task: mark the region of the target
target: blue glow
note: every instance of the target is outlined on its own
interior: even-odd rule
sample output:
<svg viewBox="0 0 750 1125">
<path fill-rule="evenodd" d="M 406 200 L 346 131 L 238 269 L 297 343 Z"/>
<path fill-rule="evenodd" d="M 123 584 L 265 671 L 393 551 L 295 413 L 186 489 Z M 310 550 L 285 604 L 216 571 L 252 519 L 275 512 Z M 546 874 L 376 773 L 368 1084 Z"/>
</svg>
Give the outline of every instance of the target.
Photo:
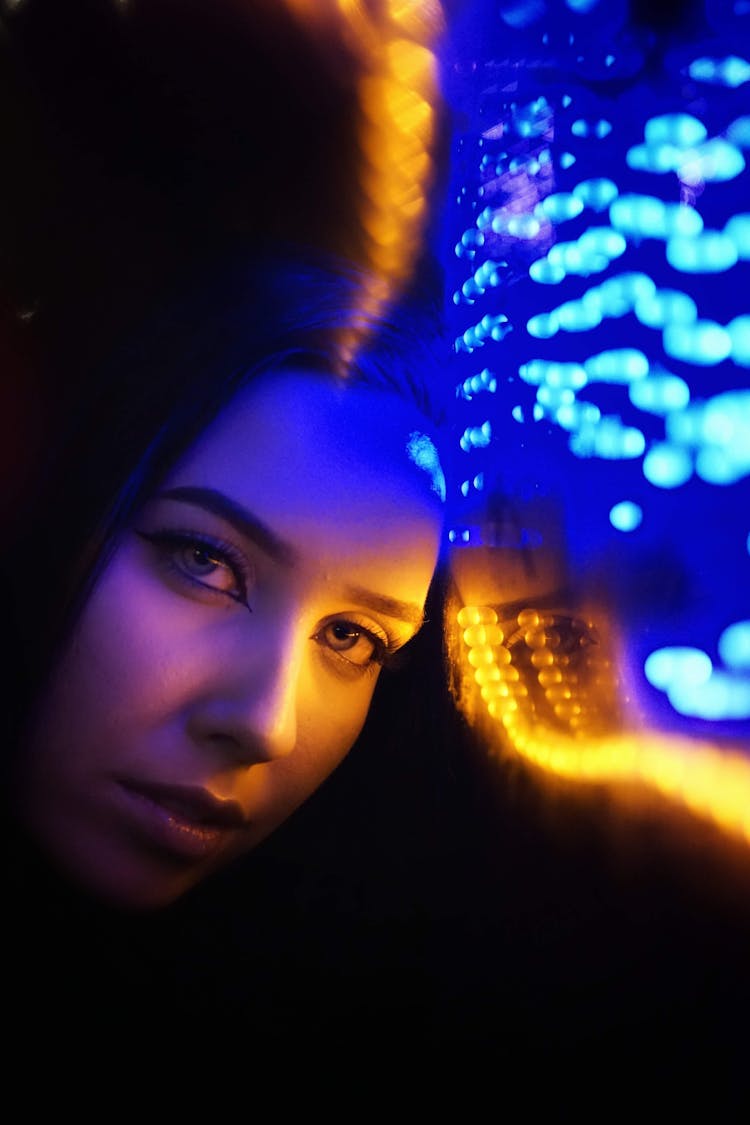
<svg viewBox="0 0 750 1125">
<path fill-rule="evenodd" d="M 643 516 L 642 510 L 639 505 L 631 501 L 621 501 L 613 506 L 610 511 L 609 516 L 610 522 L 615 529 L 624 532 L 629 532 L 634 530 L 641 524 Z"/>
<path fill-rule="evenodd" d="M 484 392 L 495 393 L 497 389 L 497 380 L 494 374 L 488 368 L 484 368 L 480 373 L 465 380 L 461 386 L 461 391 L 464 397 L 470 400 L 472 396 Z"/>
<path fill-rule="evenodd" d="M 684 448 L 666 442 L 654 444 L 643 459 L 643 473 L 647 480 L 655 486 L 666 489 L 678 487 L 690 479 L 693 473 L 692 457 Z"/>
<path fill-rule="evenodd" d="M 708 446 L 698 451 L 696 459 L 696 472 L 699 477 L 708 483 L 716 485 L 729 485 L 734 483 L 750 472 L 750 460 L 743 463 L 732 456 L 732 452 L 716 446 L 712 447 Z"/>
<path fill-rule="evenodd" d="M 729 219 L 724 228 L 724 234 L 733 241 L 737 249 L 738 257 L 744 260 L 750 260 L 750 213 L 739 213 Z"/>
<path fill-rule="evenodd" d="M 467 427 L 462 436 L 459 443 L 461 447 L 465 452 L 469 452 L 472 448 L 481 447 L 486 447 L 490 442 L 492 434 L 491 422 L 488 420 L 478 427 Z"/>
<path fill-rule="evenodd" d="M 701 120 L 690 114 L 684 113 L 670 113 L 651 117 L 646 123 L 644 129 L 645 142 L 649 145 L 671 144 L 680 149 L 688 148 L 700 143 L 707 137 L 707 129 Z"/>
<path fill-rule="evenodd" d="M 446 482 L 435 445 L 429 437 L 423 433 L 415 431 L 410 434 L 406 449 L 407 455 L 416 466 L 428 473 L 431 480 L 431 487 L 443 502 L 446 500 Z"/>
<path fill-rule="evenodd" d="M 664 415 L 676 410 L 682 410 L 690 402 L 690 389 L 687 383 L 678 376 L 670 374 L 652 374 L 646 378 L 635 381 L 629 387 L 629 396 L 632 403 L 640 409 L 656 415 Z"/>
<path fill-rule="evenodd" d="M 597 212 L 605 211 L 618 194 L 617 185 L 611 180 L 604 178 L 594 178 L 580 182 L 572 190 L 572 194 L 586 206 Z"/>
<path fill-rule="evenodd" d="M 708 366 L 720 363 L 730 355 L 732 348 L 732 342 L 728 332 L 719 324 L 706 320 L 697 320 L 690 324 L 668 324 L 663 333 L 663 344 L 665 352 L 674 358 L 693 364 Z"/>
<path fill-rule="evenodd" d="M 587 429 L 592 432 L 601 419 L 601 412 L 598 407 L 590 403 L 576 401 L 568 405 L 561 406 L 556 412 L 554 417 L 557 424 L 567 431 L 575 432 Z"/>
<path fill-rule="evenodd" d="M 506 220 L 494 219 L 492 223 L 492 230 L 496 233 L 502 233 L 503 226 L 511 236 L 521 239 L 531 240 L 537 237 L 541 228 L 539 220 L 532 215 L 513 215 Z"/>
<path fill-rule="evenodd" d="M 531 264 L 529 268 L 529 276 L 536 282 L 543 284 L 557 284 L 565 279 L 566 275 L 566 271 L 559 264 L 555 265 L 546 258 L 541 258 Z"/>
<path fill-rule="evenodd" d="M 611 122 L 601 119 L 594 123 L 588 122 L 583 119 L 577 119 L 571 126 L 571 131 L 575 136 L 582 137 L 596 136 L 598 139 L 602 139 L 608 135 L 612 129 Z"/>
<path fill-rule="evenodd" d="M 613 259 L 625 252 L 627 244 L 623 236 L 607 227 L 589 229 L 575 241 L 558 242 L 551 247 L 546 257 L 538 259 L 529 267 L 529 273 L 534 281 L 556 284 L 563 280 L 566 275 L 588 276 L 593 273 L 600 273 L 607 269 Z"/>
<path fill-rule="evenodd" d="M 730 55 L 722 59 L 707 57 L 701 57 L 694 60 L 688 68 L 689 75 L 696 80 L 735 88 L 750 80 L 750 62 L 737 56 Z"/>
<path fill-rule="evenodd" d="M 515 0 L 515 2 L 506 4 L 500 9 L 500 15 L 504 23 L 513 28 L 523 28 L 532 24 L 546 12 L 546 5 L 544 0 Z"/>
<path fill-rule="evenodd" d="M 711 483 L 720 484 L 731 483 L 750 472 L 750 389 L 722 393 L 704 402 L 696 402 L 681 412 L 668 416 L 666 420 L 667 435 L 672 441 L 697 449 L 696 471 L 701 478 Z"/>
<path fill-rule="evenodd" d="M 689 324 L 697 319 L 698 312 L 696 303 L 689 295 L 679 290 L 667 289 L 657 290 L 654 286 L 654 291 L 638 298 L 633 307 L 636 316 L 641 323 L 648 327 L 662 328 L 669 324 Z"/>
<path fill-rule="evenodd" d="M 705 682 L 694 684 L 678 681 L 672 683 L 667 690 L 669 700 L 673 707 L 683 715 L 711 720 L 730 719 L 742 719 L 750 717 L 750 682 L 743 677 L 715 670 Z"/>
<path fill-rule="evenodd" d="M 592 256 L 601 255 L 610 261 L 624 254 L 628 246 L 622 234 L 609 227 L 602 226 L 600 227 L 592 227 L 583 233 L 578 240 L 578 246 L 585 255 L 591 254 Z"/>
<path fill-rule="evenodd" d="M 750 315 L 740 315 L 732 320 L 726 327 L 731 343 L 731 357 L 734 362 L 742 366 L 750 366 Z"/>
<path fill-rule="evenodd" d="M 543 95 L 531 102 L 523 106 L 517 106 L 513 108 L 513 125 L 518 136 L 525 138 L 540 136 L 546 132 L 550 126 L 552 111 L 550 104 Z"/>
<path fill-rule="evenodd" d="M 692 238 L 673 238 L 668 241 L 666 248 L 666 256 L 670 265 L 681 272 L 700 273 L 708 273 L 723 272 L 736 264 L 738 259 L 737 247 L 732 238 L 723 232 L 713 231 L 706 231 L 699 236 Z"/>
<path fill-rule="evenodd" d="M 658 173 L 672 172 L 678 167 L 682 158 L 682 150 L 672 145 L 666 144 L 651 146 L 644 144 L 631 146 L 627 153 L 626 158 L 627 165 L 634 170 Z"/>
<path fill-rule="evenodd" d="M 722 633 L 718 642 L 718 651 L 725 665 L 736 670 L 750 670 L 750 621 L 746 620 L 734 623 L 726 628 Z"/>
<path fill-rule="evenodd" d="M 538 359 L 533 359 L 519 368 L 519 375 L 526 382 L 532 385 L 541 385 L 544 381 L 551 385 L 579 388 L 587 384 L 588 378 L 584 367 L 576 363 L 563 363 Z"/>
<path fill-rule="evenodd" d="M 540 214 L 549 219 L 554 223 L 559 223 L 576 217 L 584 210 L 584 202 L 573 193 L 558 192 L 548 196 L 536 206 L 535 213 Z"/>
<path fill-rule="evenodd" d="M 742 148 L 750 148 L 750 115 L 738 117 L 726 130 L 726 137 L 732 143 Z"/>
<path fill-rule="evenodd" d="M 668 690 L 678 682 L 690 687 L 695 687 L 707 681 L 712 673 L 713 667 L 710 657 L 702 650 L 687 646 L 667 646 L 654 651 L 645 659 L 644 672 L 647 679 L 653 686 L 661 690 Z"/>
<path fill-rule="evenodd" d="M 529 319 L 526 326 L 527 332 L 534 337 L 544 339 L 549 338 L 555 335 L 559 328 L 559 322 L 556 311 L 550 311 L 552 312 L 539 314 Z"/>
<path fill-rule="evenodd" d="M 453 259 L 457 336 L 469 348 L 485 345 L 497 395 L 469 357 L 459 356 L 458 399 L 467 416 L 457 428 L 470 455 L 455 478 L 473 511 L 480 510 L 478 484 L 523 505 L 544 490 L 562 504 L 570 559 L 579 574 L 614 556 L 623 563 L 611 582 L 624 601 L 623 632 L 640 667 L 652 648 L 688 642 L 691 661 L 674 658 L 658 686 L 672 706 L 676 729 L 692 727 L 683 716 L 722 719 L 750 715 L 750 519 L 747 492 L 750 482 L 750 240 L 750 55 L 736 22 L 736 0 L 709 0 L 708 21 L 720 5 L 724 39 L 703 37 L 691 54 L 681 41 L 663 55 L 642 51 L 628 32 L 609 34 L 610 6 L 590 0 L 548 0 L 536 8 L 541 24 L 511 43 L 498 40 L 497 70 L 465 109 L 486 141 L 481 152 L 466 144 L 459 163 L 460 183 L 468 182 L 465 156 L 483 164 L 474 181 L 474 196 L 463 200 L 454 240 L 473 217 L 487 241 L 475 264 L 490 255 L 499 260 L 493 276 Z M 686 601 L 632 605 L 646 629 L 631 628 L 627 601 L 640 573 L 663 557 Z M 484 312 L 505 311 L 516 329 L 495 353 Z M 492 418 L 493 441 L 485 452 L 471 441 L 481 417 Z M 477 43 L 492 40 L 490 23 L 477 27 Z M 540 83 L 530 62 L 552 68 Z"/>
<path fill-rule="evenodd" d="M 600 323 L 602 319 L 601 311 L 593 305 L 582 300 L 566 302 L 555 310 L 556 317 L 560 328 L 570 332 L 589 331 Z"/>
<path fill-rule="evenodd" d="M 649 361 L 645 354 L 637 349 L 625 348 L 619 348 L 606 351 L 588 358 L 584 363 L 584 369 L 589 380 L 610 383 L 629 383 L 633 380 L 645 378 L 649 371 Z"/>
<path fill-rule="evenodd" d="M 646 238 L 666 239 L 674 235 L 693 237 L 699 234 L 703 228 L 703 220 L 699 212 L 689 205 L 666 203 L 657 197 L 635 193 L 629 193 L 618 197 L 609 207 L 609 217 L 613 227 L 635 240 Z"/>
<path fill-rule="evenodd" d="M 539 387 L 536 394 L 537 401 L 548 411 L 553 412 L 562 406 L 569 405 L 575 401 L 575 394 L 573 390 L 569 388 L 552 386 L 546 383 Z"/>
<path fill-rule="evenodd" d="M 576 433 L 572 434 L 568 446 L 576 456 L 583 457 L 595 456 L 611 460 L 630 459 L 640 457 L 645 450 L 645 438 L 642 432 L 634 427 L 624 426 L 618 416 L 600 416 L 595 425 L 582 424 Z"/>
<path fill-rule="evenodd" d="M 740 150 L 734 145 L 720 138 L 714 138 L 695 149 L 687 152 L 679 165 L 679 176 L 685 183 L 700 184 L 706 181 L 726 181 L 734 178 L 745 169 L 745 160 Z"/>
</svg>

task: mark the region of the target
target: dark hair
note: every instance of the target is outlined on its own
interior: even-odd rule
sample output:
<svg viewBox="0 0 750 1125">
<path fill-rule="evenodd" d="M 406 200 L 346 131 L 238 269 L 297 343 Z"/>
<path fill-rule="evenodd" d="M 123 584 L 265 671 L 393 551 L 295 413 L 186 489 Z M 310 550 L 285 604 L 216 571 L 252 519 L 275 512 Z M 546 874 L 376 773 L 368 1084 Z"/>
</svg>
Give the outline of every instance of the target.
<svg viewBox="0 0 750 1125">
<path fill-rule="evenodd" d="M 7 533 L 2 565 L 5 591 L 12 591 L 10 631 L 16 650 L 15 704 L 27 708 L 120 532 L 158 481 L 238 389 L 263 370 L 301 364 L 340 379 L 362 382 L 407 396 L 437 425 L 442 411 L 427 389 L 441 331 L 435 308 L 412 295 L 387 318 L 372 319 L 365 304 L 368 280 L 360 269 L 337 258 L 284 248 L 272 259 L 233 253 L 209 264 L 166 299 L 126 341 L 114 342 L 107 362 L 94 370 L 66 371 L 61 383 L 53 355 L 46 358 L 41 381 L 48 403 L 43 448 L 30 489 L 16 505 L 16 517 Z"/>
</svg>

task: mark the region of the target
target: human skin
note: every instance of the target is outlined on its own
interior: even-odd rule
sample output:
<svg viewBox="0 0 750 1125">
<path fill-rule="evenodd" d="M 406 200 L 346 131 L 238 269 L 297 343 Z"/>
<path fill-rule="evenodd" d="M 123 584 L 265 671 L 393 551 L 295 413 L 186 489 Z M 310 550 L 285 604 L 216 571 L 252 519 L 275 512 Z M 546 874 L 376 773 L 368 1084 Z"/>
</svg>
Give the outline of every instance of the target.
<svg viewBox="0 0 750 1125">
<path fill-rule="evenodd" d="M 407 453 L 408 441 L 426 425 L 414 407 L 394 395 L 301 372 L 265 374 L 239 392 L 162 482 L 125 532 L 92 591 L 36 713 L 23 755 L 18 801 L 21 815 L 42 848 L 67 875 L 95 897 L 125 909 L 149 909 L 169 904 L 212 872 L 259 843 L 306 800 L 347 754 L 363 726 L 383 660 L 415 636 L 439 549 L 442 516 L 437 481 Z M 247 527 L 237 515 L 241 510 L 256 522 Z"/>
</svg>

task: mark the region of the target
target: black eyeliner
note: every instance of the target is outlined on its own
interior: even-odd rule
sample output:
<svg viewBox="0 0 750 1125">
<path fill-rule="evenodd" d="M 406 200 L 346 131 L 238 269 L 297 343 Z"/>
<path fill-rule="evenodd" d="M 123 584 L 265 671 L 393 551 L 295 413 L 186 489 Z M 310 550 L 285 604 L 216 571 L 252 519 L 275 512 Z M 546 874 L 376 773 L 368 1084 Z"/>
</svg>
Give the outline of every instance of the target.
<svg viewBox="0 0 750 1125">
<path fill-rule="evenodd" d="M 202 532 L 171 528 L 163 528 L 148 532 L 135 529 L 135 534 L 167 556 L 170 548 L 174 549 L 198 546 L 229 568 L 241 592 L 237 594 L 221 590 L 190 575 L 172 561 L 170 564 L 179 577 L 197 587 L 218 595 L 222 595 L 243 606 L 251 613 L 253 612 L 248 600 L 248 574 L 234 547 Z"/>
</svg>

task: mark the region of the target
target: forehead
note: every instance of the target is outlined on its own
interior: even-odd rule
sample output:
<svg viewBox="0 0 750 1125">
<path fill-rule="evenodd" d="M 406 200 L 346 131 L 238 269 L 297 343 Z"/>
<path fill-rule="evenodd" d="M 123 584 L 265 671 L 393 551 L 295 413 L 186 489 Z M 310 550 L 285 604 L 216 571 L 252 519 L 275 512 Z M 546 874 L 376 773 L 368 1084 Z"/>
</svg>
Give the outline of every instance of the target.
<svg viewBox="0 0 750 1125">
<path fill-rule="evenodd" d="M 196 484 L 221 490 L 246 507 L 293 543 L 316 544 L 321 551 L 335 532 L 355 543 L 363 534 L 404 534 L 420 525 L 433 528 L 441 518 L 441 474 L 424 419 L 415 406 L 393 393 L 347 383 L 323 375 L 303 372 L 266 373 L 241 390 L 170 473 L 168 485 Z"/>
</svg>

